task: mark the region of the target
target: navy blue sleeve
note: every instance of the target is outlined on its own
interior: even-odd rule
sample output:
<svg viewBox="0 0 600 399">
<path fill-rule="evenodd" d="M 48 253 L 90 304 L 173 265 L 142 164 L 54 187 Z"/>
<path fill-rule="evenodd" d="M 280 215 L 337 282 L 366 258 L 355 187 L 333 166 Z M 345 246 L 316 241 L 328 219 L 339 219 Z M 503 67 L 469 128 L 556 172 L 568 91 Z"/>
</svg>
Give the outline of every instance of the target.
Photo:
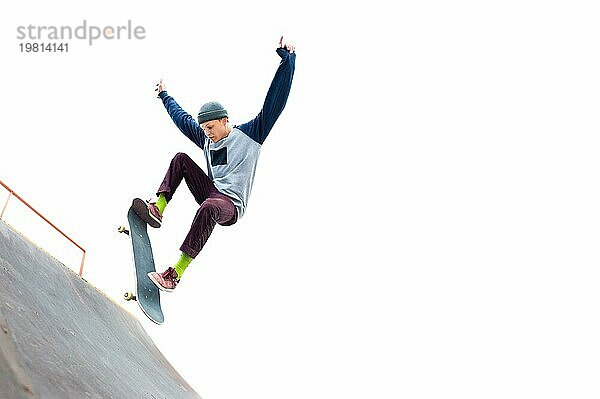
<svg viewBox="0 0 600 399">
<path fill-rule="evenodd" d="M 198 146 L 203 149 L 204 148 L 205 136 L 200 126 L 194 118 L 182 109 L 172 97 L 168 95 L 166 91 L 162 91 L 159 95 L 168 113 L 179 130 L 187 137 Z"/>
<path fill-rule="evenodd" d="M 238 128 L 255 141 L 261 144 L 263 144 L 272 128 L 285 107 L 290 91 L 295 68 L 295 63 L 296 53 L 290 53 L 284 48 L 278 48 L 277 53 L 282 59 L 267 94 L 261 111 L 255 118 L 248 122 L 238 126 Z"/>
</svg>

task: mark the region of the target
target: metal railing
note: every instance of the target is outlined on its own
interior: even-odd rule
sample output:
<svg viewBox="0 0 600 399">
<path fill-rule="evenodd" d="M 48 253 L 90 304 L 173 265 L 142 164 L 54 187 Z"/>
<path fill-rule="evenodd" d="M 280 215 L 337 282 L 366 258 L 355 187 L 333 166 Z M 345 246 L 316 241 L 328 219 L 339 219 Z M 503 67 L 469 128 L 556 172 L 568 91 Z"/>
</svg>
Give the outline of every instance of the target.
<svg viewBox="0 0 600 399">
<path fill-rule="evenodd" d="M 9 187 L 0 179 L 0 185 L 6 189 L 9 193 L 8 197 L 0 213 L 0 221 L 3 217 L 8 204 L 12 196 L 16 198 L 51 226 L 58 232 L 83 252 L 79 273 L 79 276 L 82 277 L 84 264 L 86 255 L 86 250 L 77 243 L 60 229 L 34 208 L 27 202 Z"/>
</svg>

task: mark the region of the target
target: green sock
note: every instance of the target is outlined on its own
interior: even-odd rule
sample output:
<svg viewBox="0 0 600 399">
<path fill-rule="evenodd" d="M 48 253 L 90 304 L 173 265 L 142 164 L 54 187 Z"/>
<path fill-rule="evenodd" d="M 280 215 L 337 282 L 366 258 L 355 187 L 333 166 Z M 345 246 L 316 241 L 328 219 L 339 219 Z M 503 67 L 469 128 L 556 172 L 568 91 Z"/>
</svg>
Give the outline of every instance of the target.
<svg viewBox="0 0 600 399">
<path fill-rule="evenodd" d="M 156 205 L 158 208 L 162 216 L 167 205 L 167 201 L 164 195 L 165 194 L 160 194 L 156 203 Z"/>
<path fill-rule="evenodd" d="M 178 275 L 178 278 L 181 278 L 185 270 L 193 260 L 190 256 L 185 253 L 182 252 L 179 260 L 175 265 L 174 267 Z"/>
</svg>

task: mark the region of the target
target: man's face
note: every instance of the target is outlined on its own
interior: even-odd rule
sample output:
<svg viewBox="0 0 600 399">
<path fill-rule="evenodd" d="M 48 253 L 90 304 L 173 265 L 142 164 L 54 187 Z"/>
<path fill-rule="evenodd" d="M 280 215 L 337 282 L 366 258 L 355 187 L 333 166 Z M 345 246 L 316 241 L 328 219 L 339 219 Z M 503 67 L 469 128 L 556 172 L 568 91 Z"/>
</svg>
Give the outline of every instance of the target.
<svg viewBox="0 0 600 399">
<path fill-rule="evenodd" d="M 208 121 L 201 124 L 201 128 L 202 128 L 205 134 L 211 141 L 215 143 L 228 135 L 227 122 L 227 118 L 223 118 L 221 119 Z"/>
</svg>

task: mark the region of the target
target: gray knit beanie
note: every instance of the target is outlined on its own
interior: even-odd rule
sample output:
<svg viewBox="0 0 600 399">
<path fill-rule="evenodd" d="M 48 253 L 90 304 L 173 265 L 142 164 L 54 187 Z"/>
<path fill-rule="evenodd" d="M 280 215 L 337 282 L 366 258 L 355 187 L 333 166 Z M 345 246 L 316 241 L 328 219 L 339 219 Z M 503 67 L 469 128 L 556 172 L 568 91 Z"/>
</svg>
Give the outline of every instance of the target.
<svg viewBox="0 0 600 399">
<path fill-rule="evenodd" d="M 201 124 L 208 121 L 213 120 L 220 119 L 228 116 L 227 112 L 221 104 L 215 101 L 202 105 L 198 114 L 198 123 Z"/>
</svg>

